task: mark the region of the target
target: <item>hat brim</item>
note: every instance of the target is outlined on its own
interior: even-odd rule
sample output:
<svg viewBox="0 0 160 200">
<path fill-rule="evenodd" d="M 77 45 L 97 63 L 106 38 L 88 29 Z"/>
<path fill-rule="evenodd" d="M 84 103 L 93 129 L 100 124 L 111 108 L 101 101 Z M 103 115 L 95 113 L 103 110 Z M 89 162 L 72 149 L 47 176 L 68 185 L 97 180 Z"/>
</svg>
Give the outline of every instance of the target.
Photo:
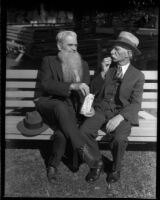
<svg viewBox="0 0 160 200">
<path fill-rule="evenodd" d="M 111 46 L 115 45 L 119 45 L 123 47 L 124 45 L 124 47 L 128 47 L 129 49 L 133 50 L 136 55 L 141 55 L 141 51 L 137 48 L 123 41 L 119 40 L 110 40 L 108 43 L 108 45 L 113 45 Z"/>
<path fill-rule="evenodd" d="M 43 125 L 41 128 L 37 129 L 28 129 L 25 127 L 24 126 L 23 121 L 21 121 L 17 124 L 17 128 L 21 133 L 21 134 L 27 137 L 31 137 L 39 135 L 44 131 L 48 129 L 48 127 L 44 122 Z"/>
</svg>

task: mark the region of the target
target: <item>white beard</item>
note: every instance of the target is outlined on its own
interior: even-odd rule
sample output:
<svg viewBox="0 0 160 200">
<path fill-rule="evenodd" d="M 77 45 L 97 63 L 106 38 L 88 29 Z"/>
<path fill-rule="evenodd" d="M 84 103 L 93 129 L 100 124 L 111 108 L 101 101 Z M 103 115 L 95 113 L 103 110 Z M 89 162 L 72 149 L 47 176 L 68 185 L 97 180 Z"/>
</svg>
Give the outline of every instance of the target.
<svg viewBox="0 0 160 200">
<path fill-rule="evenodd" d="M 70 52 L 62 51 L 60 52 L 59 52 L 58 56 L 62 63 L 62 67 L 63 77 L 64 82 L 81 82 L 82 80 L 82 76 L 83 72 L 82 67 L 82 63 L 80 54 L 78 52 L 74 53 Z"/>
</svg>

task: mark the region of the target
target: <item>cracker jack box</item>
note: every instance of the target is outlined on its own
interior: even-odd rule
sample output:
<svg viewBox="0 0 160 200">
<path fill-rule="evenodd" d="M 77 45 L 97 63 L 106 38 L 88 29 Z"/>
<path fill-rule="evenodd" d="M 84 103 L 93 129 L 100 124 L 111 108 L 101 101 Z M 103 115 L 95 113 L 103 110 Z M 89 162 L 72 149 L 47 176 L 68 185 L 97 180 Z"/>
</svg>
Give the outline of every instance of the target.
<svg viewBox="0 0 160 200">
<path fill-rule="evenodd" d="M 80 113 L 83 114 L 89 113 L 91 109 L 93 103 L 94 97 L 96 95 L 94 95 L 90 93 L 91 94 L 89 94 L 86 96 L 82 105 Z"/>
</svg>

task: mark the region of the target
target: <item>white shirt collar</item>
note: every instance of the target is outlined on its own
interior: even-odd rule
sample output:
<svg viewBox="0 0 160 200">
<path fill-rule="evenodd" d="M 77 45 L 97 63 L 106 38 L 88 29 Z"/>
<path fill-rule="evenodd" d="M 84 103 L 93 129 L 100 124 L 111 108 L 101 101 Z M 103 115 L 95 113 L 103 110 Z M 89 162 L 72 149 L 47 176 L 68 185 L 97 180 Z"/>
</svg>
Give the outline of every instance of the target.
<svg viewBox="0 0 160 200">
<path fill-rule="evenodd" d="M 131 63 L 127 63 L 127 64 L 120 67 L 122 67 L 123 77 L 124 75 L 130 64 Z"/>
</svg>

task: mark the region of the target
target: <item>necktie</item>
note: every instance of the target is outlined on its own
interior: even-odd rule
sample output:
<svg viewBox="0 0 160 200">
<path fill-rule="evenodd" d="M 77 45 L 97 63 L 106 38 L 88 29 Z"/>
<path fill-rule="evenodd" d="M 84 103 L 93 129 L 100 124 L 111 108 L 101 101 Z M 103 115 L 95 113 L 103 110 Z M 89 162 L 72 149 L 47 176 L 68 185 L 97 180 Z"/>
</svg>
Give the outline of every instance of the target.
<svg viewBox="0 0 160 200">
<path fill-rule="evenodd" d="M 118 66 L 116 76 L 118 79 L 122 79 L 123 77 L 122 67 L 120 66 Z"/>
</svg>

